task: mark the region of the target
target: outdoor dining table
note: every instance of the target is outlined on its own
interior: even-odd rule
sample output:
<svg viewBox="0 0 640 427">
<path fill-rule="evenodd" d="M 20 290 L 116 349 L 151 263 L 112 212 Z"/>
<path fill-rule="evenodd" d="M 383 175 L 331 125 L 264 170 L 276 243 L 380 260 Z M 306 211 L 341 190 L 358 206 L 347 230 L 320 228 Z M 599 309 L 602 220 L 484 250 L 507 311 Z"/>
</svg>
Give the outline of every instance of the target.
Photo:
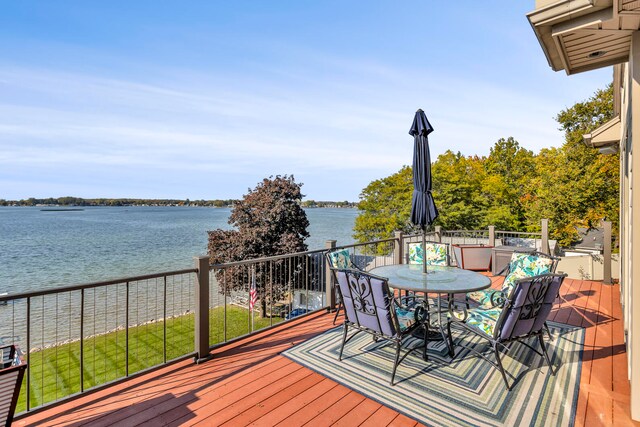
<svg viewBox="0 0 640 427">
<path fill-rule="evenodd" d="M 395 289 L 416 292 L 425 294 L 424 302 L 428 309 L 428 303 L 427 294 L 437 294 L 436 313 L 441 336 L 447 342 L 447 337 L 441 320 L 442 310 L 441 295 L 446 294 L 451 298 L 456 294 L 464 294 L 488 288 L 492 285 L 490 278 L 479 273 L 455 267 L 443 266 L 429 266 L 425 275 L 422 264 L 394 264 L 373 268 L 370 272 L 375 275 L 387 278 L 390 286 Z M 448 345 L 450 354 L 454 351 Z M 426 327 L 430 328 L 427 322 Z"/>
</svg>

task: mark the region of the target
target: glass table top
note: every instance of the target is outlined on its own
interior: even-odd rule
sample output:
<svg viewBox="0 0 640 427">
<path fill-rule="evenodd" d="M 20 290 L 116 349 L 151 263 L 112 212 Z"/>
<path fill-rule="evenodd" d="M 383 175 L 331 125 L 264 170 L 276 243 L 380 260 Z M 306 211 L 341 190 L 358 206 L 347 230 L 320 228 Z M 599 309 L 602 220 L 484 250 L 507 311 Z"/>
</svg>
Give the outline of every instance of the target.
<svg viewBox="0 0 640 427">
<path fill-rule="evenodd" d="M 481 274 L 475 272 L 454 267 L 436 266 L 427 266 L 427 274 L 423 274 L 423 265 L 407 264 L 396 264 L 373 268 L 370 272 L 379 276 L 388 278 L 390 287 L 398 289 L 420 292 L 437 293 L 466 293 L 488 288 L 492 285 L 490 278 Z"/>
</svg>

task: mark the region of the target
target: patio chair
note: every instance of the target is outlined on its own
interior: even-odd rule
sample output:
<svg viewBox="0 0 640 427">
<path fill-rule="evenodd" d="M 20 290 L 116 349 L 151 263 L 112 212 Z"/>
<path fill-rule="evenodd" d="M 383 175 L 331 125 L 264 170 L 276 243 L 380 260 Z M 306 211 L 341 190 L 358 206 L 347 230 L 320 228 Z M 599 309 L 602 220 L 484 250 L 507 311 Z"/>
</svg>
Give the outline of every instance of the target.
<svg viewBox="0 0 640 427">
<path fill-rule="evenodd" d="M 337 284 L 337 278 L 334 272 L 338 269 L 351 269 L 360 271 L 362 270 L 353 263 L 349 249 L 341 249 L 325 253 L 326 257 L 333 272 L 334 279 Z M 335 290 L 336 300 L 338 307 L 333 322 L 335 324 L 339 314 L 343 307 L 343 303 L 336 286 Z"/>
<path fill-rule="evenodd" d="M 373 335 L 375 341 L 386 340 L 393 343 L 396 351 L 390 383 L 393 387 L 397 367 L 408 354 L 417 349 L 423 348 L 423 359 L 427 359 L 426 351 L 427 329 L 422 324 L 429 319 L 424 311 L 399 306 L 389 288 L 387 279 L 364 272 L 353 270 L 343 269 L 336 272 L 339 292 L 344 305 L 345 315 L 343 337 L 338 360 L 342 360 L 343 351 L 346 343 L 361 332 Z M 423 346 L 410 348 L 403 354 L 401 354 L 402 346 L 408 342 L 404 339 L 420 327 L 424 327 Z M 358 330 L 348 337 L 349 327 Z"/>
<path fill-rule="evenodd" d="M 469 298 L 477 303 L 481 307 L 485 309 L 489 309 L 500 305 L 513 288 L 518 279 L 535 276 L 548 273 L 555 273 L 559 259 L 540 252 L 516 252 L 512 254 L 509 264 L 497 274 L 500 275 L 506 272 L 506 276 L 502 285 L 501 290 L 489 289 L 478 291 L 468 294 Z M 551 339 L 551 335 L 548 328 L 545 323 L 545 327 Z"/>
<path fill-rule="evenodd" d="M 13 344 L 0 347 L 2 354 L 2 367 L 0 370 L 0 390 L 3 390 L 0 394 L 0 422 L 7 426 L 11 425 L 21 387 L 24 374 L 27 364 L 22 362 L 17 355 L 16 348 Z"/>
<path fill-rule="evenodd" d="M 451 329 L 452 325 L 457 327 L 464 332 L 469 332 L 489 341 L 496 359 L 496 363 L 471 347 L 466 347 L 499 369 L 508 390 L 512 390 L 500 357 L 501 348 L 508 352 L 513 342 L 520 342 L 538 354 L 545 357 L 552 375 L 556 374 L 546 348 L 543 337 L 543 330 L 547 319 L 566 274 L 561 275 L 553 274 L 544 274 L 516 280 L 513 287 L 507 296 L 497 306 L 490 308 L 477 307 L 469 310 L 465 308 L 451 307 L 447 324 L 447 329 L 451 347 L 453 344 Z M 541 348 L 540 352 L 525 341 L 532 337 L 537 338 Z"/>
<path fill-rule="evenodd" d="M 326 255 L 330 267 L 333 272 L 334 282 L 337 284 L 336 270 L 340 269 L 347 269 L 359 271 L 364 271 L 353 262 L 349 249 L 339 249 L 331 252 L 327 252 Z M 335 325 L 340 312 L 343 308 L 343 303 L 336 286 L 335 291 L 338 306 L 333 322 Z M 392 295 L 396 292 L 390 287 Z M 396 302 L 400 305 L 405 305 L 398 301 Z"/>
</svg>

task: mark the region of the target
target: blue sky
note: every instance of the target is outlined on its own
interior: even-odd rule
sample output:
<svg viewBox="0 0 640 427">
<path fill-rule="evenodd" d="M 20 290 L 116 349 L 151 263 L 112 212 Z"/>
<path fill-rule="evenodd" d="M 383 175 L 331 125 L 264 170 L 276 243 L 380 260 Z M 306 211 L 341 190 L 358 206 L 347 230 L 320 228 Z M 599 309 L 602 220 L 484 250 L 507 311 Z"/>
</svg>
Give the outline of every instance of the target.
<svg viewBox="0 0 640 427">
<path fill-rule="evenodd" d="M 543 147 L 560 146 L 564 139 L 553 117 L 561 110 L 587 98 L 611 81 L 611 68 L 573 76 L 552 72 L 524 14 L 534 8 L 534 1 L 450 2 L 414 1 L 188 1 L 34 1 L 4 2 L 0 22 L 0 199 L 56 196 L 217 199 L 238 198 L 266 176 L 292 173 L 309 199 L 355 201 L 368 182 L 389 175 L 411 161 L 413 139 L 407 134 L 416 108 L 423 108 L 435 130 L 429 138 L 433 158 L 448 149 L 485 156 L 498 138 L 512 136 L 524 147 L 537 152 Z"/>
</svg>

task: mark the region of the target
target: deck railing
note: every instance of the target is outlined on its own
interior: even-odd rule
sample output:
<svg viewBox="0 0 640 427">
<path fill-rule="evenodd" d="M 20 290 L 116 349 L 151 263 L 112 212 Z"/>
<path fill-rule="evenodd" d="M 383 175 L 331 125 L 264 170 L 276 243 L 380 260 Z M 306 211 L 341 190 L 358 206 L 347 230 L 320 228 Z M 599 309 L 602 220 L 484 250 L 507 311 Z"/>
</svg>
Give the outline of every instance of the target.
<svg viewBox="0 0 640 427">
<path fill-rule="evenodd" d="M 355 264 L 365 270 L 379 266 L 406 262 L 407 244 L 422 241 L 422 234 L 405 235 L 399 232 L 389 239 L 338 246 L 336 241 L 327 241 L 326 248 L 298 253 L 222 264 L 210 265 L 207 257 L 196 257 L 195 268 L 183 270 L 4 296 L 0 296 L 0 336 L 5 343 L 18 345 L 29 364 L 16 412 L 23 412 L 61 402 L 173 361 L 194 357 L 198 363 L 211 358 L 211 350 L 221 345 L 311 313 L 335 307 L 332 279 L 325 257 L 325 252 L 337 249 L 348 249 Z M 427 234 L 425 239 L 449 244 L 466 243 L 484 243 L 488 239 L 501 239 L 505 232 L 497 232 L 491 227 L 487 230 L 443 230 L 437 227 L 434 231 Z M 252 287 L 256 291 L 255 306 L 250 311 Z"/>
<path fill-rule="evenodd" d="M 4 342 L 17 345 L 28 364 L 16 412 L 22 412 L 100 387 L 156 366 L 193 355 L 193 313 L 195 269 L 175 271 L 10 295 L 0 297 L 0 336 Z"/>
<path fill-rule="evenodd" d="M 324 250 L 310 251 L 222 264 L 210 265 L 208 274 L 209 288 L 208 306 L 209 310 L 209 321 L 208 348 L 212 348 L 260 330 L 274 326 L 280 323 L 327 307 L 326 301 Z M 255 289 L 255 305 L 251 311 L 251 288 Z"/>
</svg>

